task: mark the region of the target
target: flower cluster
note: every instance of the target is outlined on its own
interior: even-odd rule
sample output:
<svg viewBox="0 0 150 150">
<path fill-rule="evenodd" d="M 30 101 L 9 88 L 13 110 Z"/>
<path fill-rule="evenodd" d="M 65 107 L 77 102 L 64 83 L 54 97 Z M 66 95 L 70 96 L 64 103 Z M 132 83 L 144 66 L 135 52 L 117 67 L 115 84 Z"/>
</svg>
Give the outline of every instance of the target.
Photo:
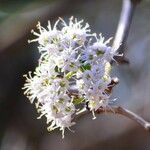
<svg viewBox="0 0 150 150">
<path fill-rule="evenodd" d="M 110 100 L 109 101 L 110 94 L 106 92 L 110 85 L 111 81 L 110 73 L 111 69 L 110 61 L 112 60 L 114 55 L 116 55 L 116 51 L 106 44 L 110 43 L 111 38 L 105 41 L 101 34 L 98 36 L 90 31 L 88 24 L 83 25 L 83 20 L 79 21 L 71 17 L 68 24 L 62 19 L 60 17 L 53 27 L 49 21 L 47 29 L 43 28 L 39 22 L 37 26 L 39 33 L 37 33 L 33 30 L 31 31 L 37 38 L 29 41 L 29 43 L 38 41 L 39 45 L 38 48 L 41 55 L 39 60 L 39 64 L 32 76 L 30 71 L 28 75 L 25 75 L 26 79 L 26 82 L 24 86 L 25 93 L 32 103 L 35 101 L 36 107 L 41 116 L 46 116 L 47 122 L 49 125 L 48 130 L 50 131 L 56 128 L 60 128 L 62 132 L 63 137 L 65 128 L 69 128 L 74 124 L 73 120 L 73 116 L 75 116 L 77 111 L 81 110 L 87 104 L 90 111 L 94 112 L 100 107 L 106 107 Z"/>
</svg>

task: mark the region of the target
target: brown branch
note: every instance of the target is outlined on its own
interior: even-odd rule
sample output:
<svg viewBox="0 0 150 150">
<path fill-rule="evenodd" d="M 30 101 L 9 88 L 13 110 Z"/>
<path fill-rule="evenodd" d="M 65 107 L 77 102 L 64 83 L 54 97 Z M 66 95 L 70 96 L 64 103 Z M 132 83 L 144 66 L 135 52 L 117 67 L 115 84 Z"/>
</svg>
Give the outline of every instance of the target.
<svg viewBox="0 0 150 150">
<path fill-rule="evenodd" d="M 111 107 L 101 108 L 100 108 L 96 111 L 94 112 L 98 114 L 106 112 L 104 113 L 107 113 L 118 114 L 126 117 L 134 121 L 144 128 L 146 130 L 150 132 L 150 122 L 149 122 L 145 120 L 141 117 L 134 113 L 130 111 L 129 110 L 119 106 L 109 106 Z M 76 118 L 75 116 L 74 120 L 77 120 L 82 117 L 91 112 L 86 109 L 81 110 L 83 111 L 78 112 Z"/>
</svg>

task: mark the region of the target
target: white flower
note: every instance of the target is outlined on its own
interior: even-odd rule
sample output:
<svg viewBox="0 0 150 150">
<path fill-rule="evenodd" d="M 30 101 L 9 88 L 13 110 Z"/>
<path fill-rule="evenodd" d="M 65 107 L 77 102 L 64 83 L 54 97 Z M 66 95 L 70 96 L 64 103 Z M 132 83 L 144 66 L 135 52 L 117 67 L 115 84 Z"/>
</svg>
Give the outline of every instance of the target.
<svg viewBox="0 0 150 150">
<path fill-rule="evenodd" d="M 69 25 L 65 24 L 67 23 L 62 20 L 63 22 L 64 27 L 62 29 L 63 34 L 65 34 L 66 39 L 73 41 L 78 44 L 81 45 L 83 45 L 86 40 L 88 36 L 90 36 L 92 35 L 88 32 L 90 32 L 89 26 L 87 23 L 84 27 L 82 26 L 83 20 L 79 21 L 77 21 L 76 17 L 74 21 L 73 17 L 71 17 L 69 23 Z"/>
<path fill-rule="evenodd" d="M 31 30 L 31 34 L 32 32 L 35 36 L 39 36 L 38 37 L 37 39 L 29 40 L 28 41 L 29 43 L 38 41 L 39 44 L 43 46 L 45 46 L 49 43 L 55 43 L 58 39 L 59 41 L 59 33 L 60 33 L 57 29 L 56 27 L 59 21 L 59 19 L 55 24 L 53 30 L 51 27 L 50 22 L 48 22 L 48 30 L 47 30 L 40 25 L 40 22 L 38 22 L 37 27 L 39 29 L 40 33 L 37 33 L 33 30 Z"/>
<path fill-rule="evenodd" d="M 59 18 L 52 29 L 50 22 L 48 22 L 47 30 L 38 23 L 37 27 L 39 30 L 39 34 L 32 30 L 32 33 L 38 37 L 28 42 L 38 42 L 39 44 L 38 48 L 41 55 L 40 57 L 38 66 L 35 70 L 33 76 L 31 76 L 31 71 L 26 77 L 26 82 L 23 89 L 25 89 L 24 95 L 25 93 L 30 100 L 32 104 L 34 101 L 37 109 L 40 114 L 40 117 L 45 116 L 47 120 L 48 126 L 49 131 L 59 128 L 62 132 L 62 136 L 64 137 L 65 128 L 69 128 L 74 125 L 73 118 L 78 110 L 82 109 L 88 102 L 88 107 L 93 114 L 100 107 L 106 108 L 110 101 L 110 95 L 106 92 L 109 87 L 111 82 L 111 78 L 110 74 L 111 68 L 110 62 L 116 54 L 116 51 L 106 44 L 110 43 L 111 38 L 105 41 L 101 34 L 98 36 L 90 31 L 88 24 L 83 25 L 83 20 L 79 21 L 76 19 L 70 18 L 68 25 L 63 19 Z M 74 87 L 77 91 L 77 93 L 72 93 L 70 92 Z M 60 22 L 61 26 L 57 27 Z"/>
</svg>

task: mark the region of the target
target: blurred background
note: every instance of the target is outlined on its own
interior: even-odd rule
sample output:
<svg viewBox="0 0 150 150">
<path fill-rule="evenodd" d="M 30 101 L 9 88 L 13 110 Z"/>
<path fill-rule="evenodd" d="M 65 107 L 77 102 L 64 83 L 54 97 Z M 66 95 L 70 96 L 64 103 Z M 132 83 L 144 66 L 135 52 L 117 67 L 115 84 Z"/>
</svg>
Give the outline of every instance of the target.
<svg viewBox="0 0 150 150">
<path fill-rule="evenodd" d="M 146 132 L 143 128 L 139 126 L 134 122 L 124 117 L 111 114 L 102 114 L 98 116 L 96 120 L 92 120 L 92 115 L 90 114 L 78 121 L 76 125 L 71 128 L 76 131 L 73 134 L 69 131 L 65 131 L 65 139 L 61 139 L 61 134 L 58 130 L 51 133 L 47 133 L 46 119 L 44 118 L 37 120 L 38 115 L 34 107 L 24 95 L 21 89 L 24 83 L 23 73 L 25 74 L 29 71 L 33 71 L 38 62 L 39 54 L 35 43 L 29 45 L 26 40 L 34 38 L 29 31 L 34 28 L 39 20 L 43 26 L 47 26 L 47 20 L 51 20 L 53 24 L 59 17 L 68 18 L 74 16 L 80 19 L 82 18 L 89 23 L 93 32 L 102 32 L 105 37 L 108 38 L 115 35 L 116 30 L 120 14 L 122 2 L 121 0 L 45 0 L 0 0 L 0 150 L 83 150 L 133 150 L 150 150 L 150 133 Z M 150 36 L 150 0 L 143 0 L 137 7 L 133 19 L 125 50 L 125 56 L 129 59 L 130 63 L 129 65 L 118 65 L 114 64 L 113 74 L 120 78 L 120 83 L 114 89 L 112 98 L 117 98 L 116 104 L 121 105 L 129 109 L 150 121 Z"/>
</svg>

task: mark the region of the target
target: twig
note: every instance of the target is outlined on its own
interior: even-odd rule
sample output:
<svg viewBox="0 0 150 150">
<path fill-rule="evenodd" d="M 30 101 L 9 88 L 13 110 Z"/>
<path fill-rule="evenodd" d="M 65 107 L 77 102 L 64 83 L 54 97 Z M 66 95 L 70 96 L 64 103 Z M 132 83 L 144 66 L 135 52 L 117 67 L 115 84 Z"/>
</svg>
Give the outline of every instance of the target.
<svg viewBox="0 0 150 150">
<path fill-rule="evenodd" d="M 112 107 L 107 107 L 106 109 L 104 108 L 99 108 L 97 111 L 97 113 L 106 112 L 110 113 L 119 114 L 125 116 L 130 119 L 136 122 L 143 127 L 148 131 L 150 131 L 150 123 L 145 120 L 141 117 L 134 113 L 129 110 L 119 106 L 116 106 Z"/>
<path fill-rule="evenodd" d="M 145 129 L 145 130 L 150 131 L 150 122 L 148 122 L 141 117 L 134 113 L 130 111 L 129 110 L 119 106 L 110 106 L 112 107 L 100 108 L 94 113 L 100 114 L 101 113 L 105 113 L 103 112 L 108 113 L 117 114 L 122 115 L 136 122 Z M 76 118 L 75 116 L 74 120 L 77 120 L 82 117 L 91 112 L 89 111 L 88 110 L 84 108 L 82 111 L 78 112 Z"/>
<path fill-rule="evenodd" d="M 130 27 L 130 26 L 132 19 L 133 14 L 135 7 L 135 3 L 131 3 L 133 2 L 130 0 L 123 0 L 122 7 L 122 9 L 119 22 L 118 25 L 115 37 L 113 43 L 113 48 L 116 49 L 119 47 L 119 50 L 122 51 L 122 49 L 124 46 L 125 45 L 128 34 Z"/>
<path fill-rule="evenodd" d="M 120 51 L 118 52 L 123 53 L 125 49 L 126 45 L 126 41 L 128 36 L 129 31 L 132 20 L 132 19 L 136 6 L 141 0 L 123 0 L 122 6 L 122 10 L 121 13 L 120 18 L 117 29 L 113 43 L 112 47 L 114 48 L 112 49 L 119 49 L 116 51 Z M 126 59 L 128 58 L 121 57 L 117 57 L 116 55 L 115 59 L 116 59 L 118 63 L 122 64 L 127 63 L 128 63 L 130 62 Z"/>
</svg>

